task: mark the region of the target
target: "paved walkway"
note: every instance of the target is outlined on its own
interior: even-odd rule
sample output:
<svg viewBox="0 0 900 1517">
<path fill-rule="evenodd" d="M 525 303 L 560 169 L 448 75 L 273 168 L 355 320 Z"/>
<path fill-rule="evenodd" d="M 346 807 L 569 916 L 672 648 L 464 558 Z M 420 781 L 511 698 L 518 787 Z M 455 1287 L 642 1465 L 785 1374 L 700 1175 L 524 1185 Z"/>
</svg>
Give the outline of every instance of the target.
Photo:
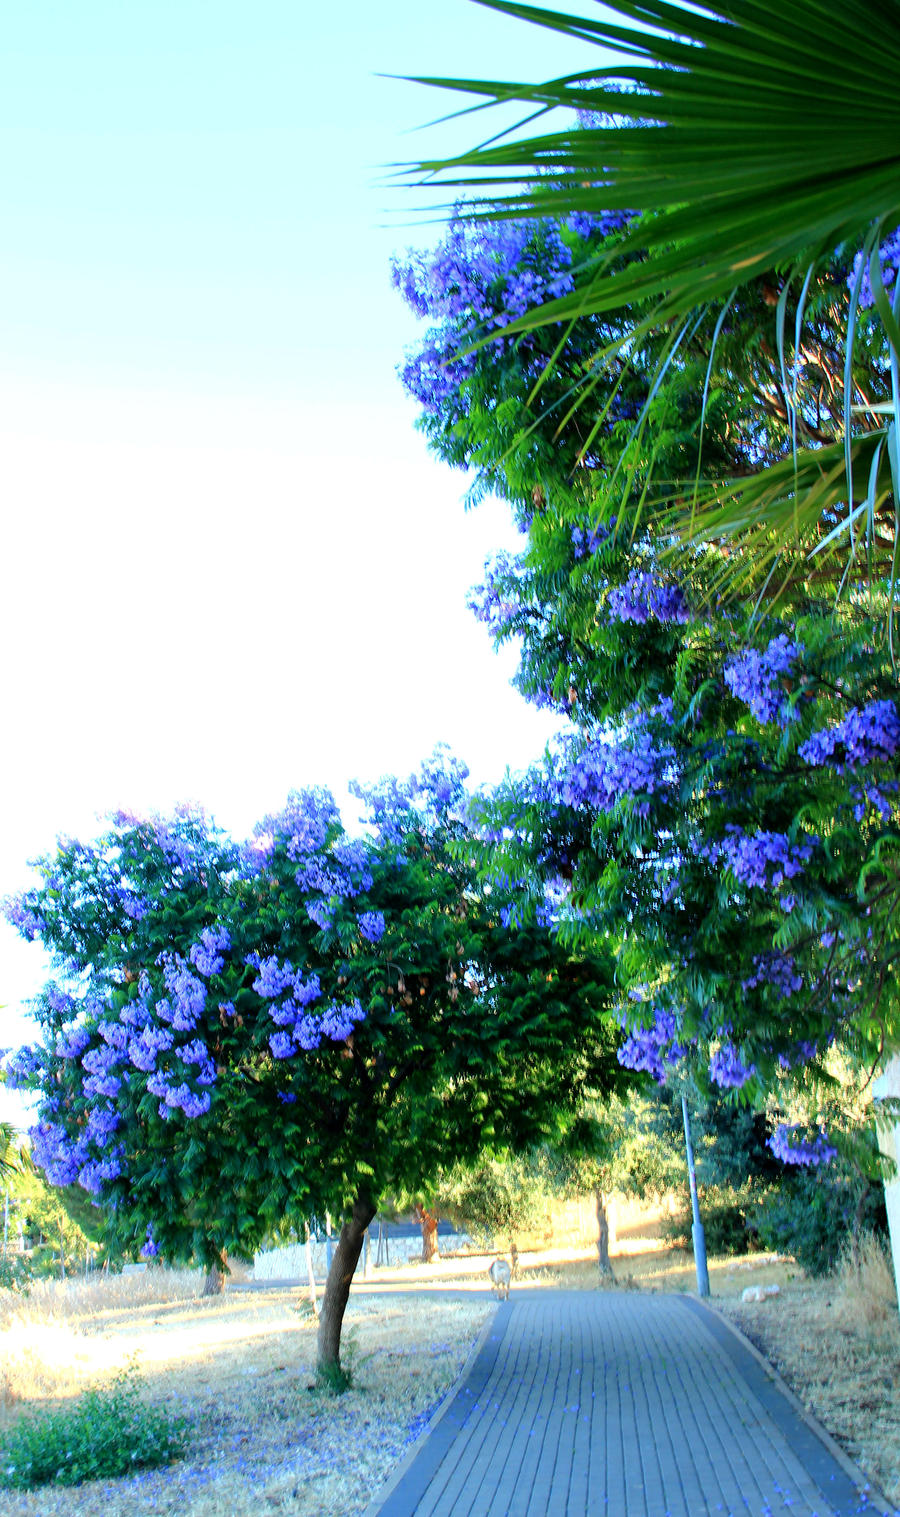
<svg viewBox="0 0 900 1517">
<path fill-rule="evenodd" d="M 869 1505 L 852 1477 L 738 1336 L 697 1302 L 685 1296 L 519 1289 L 499 1310 L 466 1380 L 378 1509 L 379 1517 L 596 1517 L 772 1517 L 845 1517 L 884 1509 Z"/>
</svg>

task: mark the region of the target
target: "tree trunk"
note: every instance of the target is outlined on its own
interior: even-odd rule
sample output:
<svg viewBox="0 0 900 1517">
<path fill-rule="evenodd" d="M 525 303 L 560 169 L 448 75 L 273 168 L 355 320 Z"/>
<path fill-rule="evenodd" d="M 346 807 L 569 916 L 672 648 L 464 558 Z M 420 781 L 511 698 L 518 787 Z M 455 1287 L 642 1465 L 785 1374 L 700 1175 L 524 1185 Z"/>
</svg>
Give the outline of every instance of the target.
<svg viewBox="0 0 900 1517">
<path fill-rule="evenodd" d="M 438 1215 L 429 1211 L 422 1203 L 417 1203 L 415 1210 L 415 1216 L 421 1228 L 423 1241 L 422 1254 L 423 1263 L 429 1263 L 439 1256 L 438 1231 Z"/>
<path fill-rule="evenodd" d="M 344 1220 L 333 1254 L 320 1314 L 317 1345 L 317 1380 L 338 1393 L 348 1387 L 349 1380 L 340 1365 L 340 1346 L 341 1330 L 351 1284 L 359 1259 L 366 1231 L 376 1212 L 376 1205 L 367 1194 L 360 1194 L 355 1200 L 350 1217 Z"/>
<path fill-rule="evenodd" d="M 609 1226 L 605 1203 L 605 1198 L 602 1190 L 596 1189 L 595 1194 L 596 1211 L 598 1226 L 598 1236 L 597 1245 L 599 1270 L 602 1277 L 613 1278 L 613 1273 L 609 1256 Z"/>
<path fill-rule="evenodd" d="M 221 1250 L 214 1261 L 209 1266 L 202 1292 L 202 1296 L 212 1296 L 224 1293 L 225 1279 L 227 1272 L 227 1260 L 225 1251 Z"/>
</svg>

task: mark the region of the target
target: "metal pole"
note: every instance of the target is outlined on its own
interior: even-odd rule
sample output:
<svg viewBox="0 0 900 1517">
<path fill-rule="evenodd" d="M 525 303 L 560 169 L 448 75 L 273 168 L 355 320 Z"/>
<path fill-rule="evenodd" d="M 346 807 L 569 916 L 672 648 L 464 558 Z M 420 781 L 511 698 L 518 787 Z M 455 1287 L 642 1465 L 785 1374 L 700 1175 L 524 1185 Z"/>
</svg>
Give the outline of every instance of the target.
<svg viewBox="0 0 900 1517">
<path fill-rule="evenodd" d="M 696 1181 L 695 1166 L 686 1096 L 682 1095 L 682 1105 L 689 1184 L 692 1210 L 692 1234 L 697 1280 L 698 1294 L 702 1297 L 709 1297 L 710 1291 L 706 1254 L 705 1237 L 700 1215 Z"/>
<path fill-rule="evenodd" d="M 326 1212 L 326 1219 L 325 1223 L 326 1235 L 326 1274 L 330 1271 L 332 1259 L 332 1228 L 330 1214 Z"/>
</svg>

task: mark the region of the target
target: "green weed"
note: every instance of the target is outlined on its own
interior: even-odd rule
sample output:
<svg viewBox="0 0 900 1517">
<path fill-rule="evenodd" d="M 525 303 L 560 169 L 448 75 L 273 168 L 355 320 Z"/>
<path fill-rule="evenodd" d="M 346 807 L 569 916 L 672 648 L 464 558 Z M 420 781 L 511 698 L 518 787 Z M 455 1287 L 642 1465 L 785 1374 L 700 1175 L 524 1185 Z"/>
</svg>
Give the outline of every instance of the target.
<svg viewBox="0 0 900 1517">
<path fill-rule="evenodd" d="M 72 1407 L 26 1412 L 0 1442 L 0 1486 L 25 1490 L 48 1484 L 72 1486 L 94 1479 L 122 1477 L 135 1471 L 169 1464 L 185 1450 L 188 1423 L 156 1407 L 147 1406 L 140 1398 L 140 1381 L 134 1365 L 118 1373 L 107 1387 L 86 1392 Z"/>
</svg>

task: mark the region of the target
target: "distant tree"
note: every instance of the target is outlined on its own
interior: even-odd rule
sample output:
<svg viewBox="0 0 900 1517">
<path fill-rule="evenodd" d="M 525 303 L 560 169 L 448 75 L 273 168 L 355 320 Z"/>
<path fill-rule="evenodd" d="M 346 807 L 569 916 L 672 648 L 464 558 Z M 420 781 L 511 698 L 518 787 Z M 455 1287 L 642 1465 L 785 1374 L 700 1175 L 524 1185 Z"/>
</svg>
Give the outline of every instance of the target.
<svg viewBox="0 0 900 1517">
<path fill-rule="evenodd" d="M 354 1268 L 381 1194 L 413 1185 L 448 1156 L 472 1159 L 487 1145 L 525 1146 L 554 1131 L 565 1108 L 620 1085 L 616 1030 L 610 1024 L 611 967 L 608 954 L 562 948 L 550 918 L 519 920 L 517 885 L 481 884 L 473 864 L 461 767 L 438 754 L 413 781 L 388 780 L 358 792 L 367 806 L 368 832 L 350 836 L 329 793 L 316 789 L 292 795 L 284 812 L 262 821 L 240 849 L 193 811 L 165 821 L 117 815 L 110 832 L 95 845 L 66 843 L 40 865 L 42 883 L 10 906 L 11 918 L 54 953 L 66 985 L 50 985 L 35 1007 L 44 1029 L 44 1043 L 7 1061 L 9 1073 L 41 1094 L 40 1119 L 33 1134 L 35 1157 L 56 1185 L 80 1185 L 97 1196 L 118 1246 L 223 1267 L 225 1252 L 247 1257 L 270 1226 L 311 1216 L 344 1218 L 327 1283 L 319 1330 L 319 1373 L 340 1384 L 340 1330 Z"/>
</svg>

